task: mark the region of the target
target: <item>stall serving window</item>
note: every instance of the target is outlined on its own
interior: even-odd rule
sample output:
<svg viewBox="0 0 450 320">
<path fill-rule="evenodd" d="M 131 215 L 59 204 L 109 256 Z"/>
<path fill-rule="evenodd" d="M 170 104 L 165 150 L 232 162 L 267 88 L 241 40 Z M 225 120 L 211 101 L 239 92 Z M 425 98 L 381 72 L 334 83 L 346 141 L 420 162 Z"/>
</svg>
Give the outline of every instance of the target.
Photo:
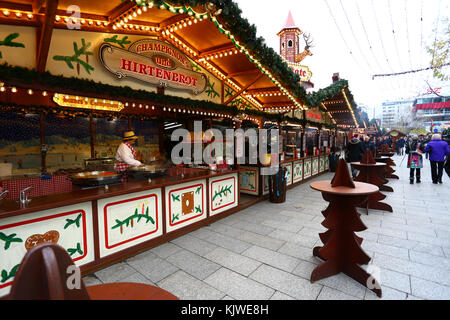
<svg viewBox="0 0 450 320">
<path fill-rule="evenodd" d="M 91 158 L 91 145 L 90 122 L 89 117 L 77 117 L 73 118 L 60 116 L 52 114 L 45 115 L 45 143 L 47 146 L 46 163 L 47 172 L 52 173 L 59 170 L 66 170 L 70 169 L 75 170 L 84 168 L 84 159 Z"/>
<path fill-rule="evenodd" d="M 306 128 L 305 132 L 306 142 L 306 148 L 307 156 L 313 156 L 315 151 L 317 150 L 317 129 L 310 128 Z"/>
<path fill-rule="evenodd" d="M 158 159 L 162 156 L 159 151 L 159 141 L 158 120 L 147 120 L 143 121 L 139 120 L 131 120 L 131 127 L 134 132 L 138 138 L 136 141 L 135 148 L 137 153 L 137 157 L 141 159 L 143 163 L 148 163 L 154 159 Z"/>
<path fill-rule="evenodd" d="M 32 173 L 40 173 L 41 167 L 41 157 L 40 148 L 41 144 L 40 121 L 40 116 L 36 114 L 20 114 L 13 112 L 0 112 L 0 176 L 18 175 Z"/>
<path fill-rule="evenodd" d="M 330 135 L 328 130 L 321 130 L 320 145 L 320 147 L 322 151 L 323 152 L 327 151 L 330 146 L 329 143 L 328 138 L 329 140 L 329 135 Z"/>
<path fill-rule="evenodd" d="M 124 132 L 128 131 L 129 125 L 128 120 L 126 119 L 98 118 L 94 118 L 94 133 L 95 131 L 94 157 L 95 159 L 104 158 L 115 158 L 116 152 L 123 139 Z"/>
</svg>

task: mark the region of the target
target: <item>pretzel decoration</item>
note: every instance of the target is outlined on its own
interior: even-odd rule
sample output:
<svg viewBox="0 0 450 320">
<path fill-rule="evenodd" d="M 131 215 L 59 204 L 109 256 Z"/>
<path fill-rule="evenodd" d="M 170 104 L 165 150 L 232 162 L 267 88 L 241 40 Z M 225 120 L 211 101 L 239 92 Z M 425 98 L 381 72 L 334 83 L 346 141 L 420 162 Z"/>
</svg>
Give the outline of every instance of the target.
<svg viewBox="0 0 450 320">
<path fill-rule="evenodd" d="M 25 247 L 27 251 L 31 250 L 33 248 L 42 243 L 52 243 L 56 244 L 58 242 L 59 238 L 59 232 L 54 230 L 50 230 L 43 235 L 41 234 L 36 234 L 32 235 L 26 239 L 25 243 Z"/>
</svg>

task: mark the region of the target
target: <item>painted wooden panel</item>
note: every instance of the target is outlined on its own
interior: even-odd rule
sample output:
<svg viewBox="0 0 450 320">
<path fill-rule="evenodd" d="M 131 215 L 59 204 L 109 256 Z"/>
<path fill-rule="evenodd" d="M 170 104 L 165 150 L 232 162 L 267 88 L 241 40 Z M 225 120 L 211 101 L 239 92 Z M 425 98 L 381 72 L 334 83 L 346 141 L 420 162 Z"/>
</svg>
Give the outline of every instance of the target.
<svg viewBox="0 0 450 320">
<path fill-rule="evenodd" d="M 324 158 L 325 166 L 325 170 L 328 171 L 329 169 L 329 158 L 327 154 Z"/>
<path fill-rule="evenodd" d="M 324 156 L 320 156 L 319 159 L 319 172 L 323 172 L 325 169 L 325 158 Z"/>
<path fill-rule="evenodd" d="M 155 238 L 163 234 L 162 217 L 162 194 L 161 189 L 154 189 L 146 191 L 98 200 L 99 240 L 100 256 L 104 257 L 108 255 L 134 246 L 138 244 Z"/>
<path fill-rule="evenodd" d="M 265 176 L 262 176 L 264 181 L 264 184 L 263 195 L 265 195 L 269 194 L 269 177 L 271 176 L 267 175 L 263 175 Z"/>
<path fill-rule="evenodd" d="M 289 163 L 281 165 L 283 167 L 287 169 L 287 186 L 291 185 L 292 183 L 292 163 Z"/>
<path fill-rule="evenodd" d="M 311 177 L 311 158 L 309 158 L 304 160 L 304 179 Z"/>
<path fill-rule="evenodd" d="M 299 182 L 303 180 L 303 160 L 298 160 L 300 161 L 295 161 L 293 164 L 293 183 L 295 183 Z"/>
<path fill-rule="evenodd" d="M 238 177 L 237 173 L 214 178 L 209 178 L 209 215 L 212 216 L 228 210 L 237 206 L 238 206 Z"/>
<path fill-rule="evenodd" d="M 312 160 L 312 175 L 317 175 L 319 171 L 319 157 L 314 157 Z"/>
<path fill-rule="evenodd" d="M 181 228 L 204 219 L 207 217 L 207 203 L 206 180 L 201 180 L 197 181 L 191 182 L 168 187 L 165 188 L 166 218 L 166 232 L 170 232 Z"/>
<path fill-rule="evenodd" d="M 27 252 L 38 244 L 45 242 L 52 242 L 61 246 L 66 249 L 76 265 L 81 266 L 94 260 L 94 248 L 92 214 L 92 202 L 86 202 L 80 204 L 62 207 L 14 217 L 0 219 L 0 296 L 7 294 L 9 292 L 12 281 L 20 263 Z"/>
<path fill-rule="evenodd" d="M 241 169 L 240 174 L 240 192 L 243 193 L 253 195 L 258 195 L 259 193 L 259 168 L 242 166 L 239 168 Z"/>
</svg>

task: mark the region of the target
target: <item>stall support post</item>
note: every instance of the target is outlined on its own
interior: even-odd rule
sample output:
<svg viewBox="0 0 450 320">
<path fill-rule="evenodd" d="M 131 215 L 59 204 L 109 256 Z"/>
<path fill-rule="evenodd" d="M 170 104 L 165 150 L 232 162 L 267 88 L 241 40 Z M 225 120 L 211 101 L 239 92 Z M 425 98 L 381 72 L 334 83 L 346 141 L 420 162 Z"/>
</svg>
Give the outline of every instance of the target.
<svg viewBox="0 0 450 320">
<path fill-rule="evenodd" d="M 302 126 L 301 133 L 301 156 L 302 158 L 305 157 L 305 139 L 306 127 L 304 126 Z"/>
<path fill-rule="evenodd" d="M 43 112 L 41 112 L 40 115 L 40 124 L 41 142 L 41 149 L 45 144 L 45 116 Z M 46 172 L 46 153 L 41 150 L 41 172 L 44 173 Z"/>
<path fill-rule="evenodd" d="M 90 141 L 91 147 L 91 158 L 95 158 L 95 126 L 94 119 L 91 113 L 90 116 L 90 133 L 91 137 Z"/>
<path fill-rule="evenodd" d="M 158 121 L 158 131 L 159 149 L 159 153 L 162 154 L 164 153 L 164 121 Z"/>
<path fill-rule="evenodd" d="M 317 150 L 321 150 L 320 142 L 320 138 L 321 130 L 319 127 L 317 130 L 316 136 Z"/>
</svg>

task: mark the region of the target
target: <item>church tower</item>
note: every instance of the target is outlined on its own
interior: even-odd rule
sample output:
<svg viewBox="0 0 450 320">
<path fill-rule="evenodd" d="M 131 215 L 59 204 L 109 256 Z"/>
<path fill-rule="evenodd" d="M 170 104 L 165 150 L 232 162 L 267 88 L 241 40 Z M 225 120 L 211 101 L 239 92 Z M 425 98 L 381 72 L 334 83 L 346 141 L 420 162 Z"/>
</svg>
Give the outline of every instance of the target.
<svg viewBox="0 0 450 320">
<path fill-rule="evenodd" d="M 276 35 L 280 37 L 280 55 L 286 59 L 287 61 L 295 63 L 296 61 L 296 57 L 300 52 L 299 48 L 300 44 L 299 38 L 302 32 L 296 25 L 293 18 L 291 11 L 289 11 L 288 17 L 284 28 Z"/>
</svg>

